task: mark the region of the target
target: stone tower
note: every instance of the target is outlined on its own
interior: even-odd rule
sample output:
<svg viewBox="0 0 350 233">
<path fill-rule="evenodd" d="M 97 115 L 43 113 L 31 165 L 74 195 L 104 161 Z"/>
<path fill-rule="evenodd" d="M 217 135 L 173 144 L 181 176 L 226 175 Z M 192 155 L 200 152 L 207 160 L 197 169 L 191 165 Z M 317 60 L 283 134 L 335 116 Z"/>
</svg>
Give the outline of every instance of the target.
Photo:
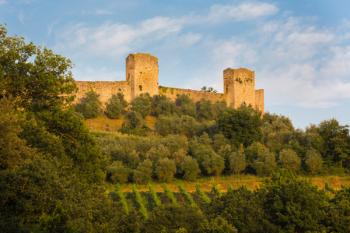
<svg viewBox="0 0 350 233">
<path fill-rule="evenodd" d="M 255 108 L 257 107 L 255 103 L 255 72 L 245 68 L 231 69 L 233 68 L 228 68 L 223 71 L 224 81 L 224 97 L 226 102 L 229 107 L 236 108 L 240 107 L 243 104 L 250 105 Z"/>
<path fill-rule="evenodd" d="M 126 79 L 130 88 L 131 101 L 138 96 L 143 93 L 148 93 L 152 96 L 157 95 L 159 90 L 158 81 L 158 60 L 156 57 L 149 54 L 141 53 L 137 53 L 131 54 L 126 58 Z"/>
</svg>

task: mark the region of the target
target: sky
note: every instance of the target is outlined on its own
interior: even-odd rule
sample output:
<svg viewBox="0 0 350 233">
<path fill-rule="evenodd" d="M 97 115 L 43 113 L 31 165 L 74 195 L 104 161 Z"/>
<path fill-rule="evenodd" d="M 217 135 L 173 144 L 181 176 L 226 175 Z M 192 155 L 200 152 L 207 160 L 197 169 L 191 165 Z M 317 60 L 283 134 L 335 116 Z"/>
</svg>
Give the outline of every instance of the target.
<svg viewBox="0 0 350 233">
<path fill-rule="evenodd" d="M 255 71 L 257 88 L 265 88 L 265 109 L 269 112 L 288 116 L 297 128 L 303 128 L 334 117 L 344 124 L 350 124 L 350 0 L 265 0 L 253 1 L 231 0 L 175 0 L 169 1 L 141 0 L 0 0 L 0 24 L 5 24 L 10 35 L 19 35 L 36 44 L 47 47 L 62 55 L 71 59 L 74 64 L 73 72 L 75 80 L 125 80 L 125 58 L 129 53 L 142 52 L 151 53 L 159 58 L 159 85 L 195 89 L 199 89 L 203 86 L 210 86 L 221 92 L 223 88 L 222 72 L 226 68 L 246 67 Z"/>
</svg>

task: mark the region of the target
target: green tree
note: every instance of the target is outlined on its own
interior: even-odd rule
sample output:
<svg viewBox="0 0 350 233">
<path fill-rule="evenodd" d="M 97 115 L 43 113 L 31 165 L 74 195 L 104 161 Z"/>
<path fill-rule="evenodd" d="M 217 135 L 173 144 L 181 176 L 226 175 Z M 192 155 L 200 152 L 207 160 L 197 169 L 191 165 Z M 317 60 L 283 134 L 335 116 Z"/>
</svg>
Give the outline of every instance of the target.
<svg viewBox="0 0 350 233">
<path fill-rule="evenodd" d="M 175 103 L 170 100 L 170 99 L 163 95 L 155 95 L 152 97 L 151 114 L 154 116 L 167 115 L 171 115 L 175 113 L 176 109 Z"/>
<path fill-rule="evenodd" d="M 196 160 L 189 156 L 185 156 L 183 160 L 180 165 L 180 173 L 183 179 L 187 180 L 192 181 L 196 180 L 200 172 L 200 170 L 198 164 Z"/>
<path fill-rule="evenodd" d="M 7 31 L 5 27 L 0 24 L 0 97 L 11 97 L 15 99 L 17 105 L 28 110 L 37 112 L 46 109 L 59 106 L 64 106 L 71 103 L 73 95 L 76 90 L 75 83 L 73 79 L 71 70 L 72 64 L 70 60 L 54 53 L 50 50 L 46 48 L 36 46 L 32 43 L 26 43 L 23 37 L 11 37 L 7 35 Z"/>
<path fill-rule="evenodd" d="M 276 169 L 277 165 L 275 156 L 267 147 L 260 143 L 256 142 L 247 148 L 245 152 L 248 163 L 251 168 L 254 169 L 255 173 L 258 175 L 264 176 L 269 175 Z"/>
<path fill-rule="evenodd" d="M 177 111 L 178 111 L 180 115 L 186 115 L 194 117 L 196 116 L 196 108 L 195 104 L 188 95 L 182 94 L 183 95 L 178 95 L 175 101 L 175 103 L 177 107 Z"/>
<path fill-rule="evenodd" d="M 319 126 L 319 133 L 325 143 L 323 150 L 323 156 L 326 163 L 330 164 L 335 163 L 339 165 L 339 166 L 343 166 L 343 161 L 346 167 L 350 167 L 349 154 L 350 156 L 350 137 L 349 130 L 348 126 L 344 126 L 340 125 L 338 121 L 334 119 L 329 120 L 321 122 Z"/>
<path fill-rule="evenodd" d="M 160 159 L 157 163 L 155 170 L 156 175 L 159 181 L 164 182 L 168 182 L 172 181 L 176 172 L 176 166 L 174 161 L 167 158 L 163 158 L 165 159 Z"/>
<path fill-rule="evenodd" d="M 111 165 L 107 167 L 107 180 L 113 183 L 126 183 L 128 180 L 130 173 L 130 169 L 129 169 L 123 165 L 123 163 L 119 161 L 116 161 L 111 164 Z"/>
<path fill-rule="evenodd" d="M 201 99 L 200 101 L 196 102 L 196 108 L 197 118 L 202 119 L 207 119 L 205 120 L 213 119 L 214 117 L 214 113 L 213 106 L 211 102 L 212 101 Z"/>
<path fill-rule="evenodd" d="M 307 169 L 311 174 L 315 174 L 321 171 L 323 162 L 322 157 L 319 152 L 313 149 L 309 150 L 308 150 L 306 154 L 305 164 L 307 168 Z"/>
<path fill-rule="evenodd" d="M 249 107 L 243 105 L 238 109 L 227 109 L 218 119 L 217 125 L 220 132 L 224 134 L 226 138 L 230 139 L 233 144 L 237 146 L 242 144 L 246 147 L 253 143 L 261 140 L 262 136 L 261 128 L 262 122 L 260 115 L 260 113 Z"/>
<path fill-rule="evenodd" d="M 124 98 L 123 94 L 119 93 L 116 95 L 112 95 L 112 97 L 111 97 L 106 105 L 106 108 L 105 113 L 108 118 L 115 119 L 119 118 L 123 112 L 127 105 L 127 103 L 124 99 Z"/>
<path fill-rule="evenodd" d="M 120 130 L 123 133 L 134 134 L 138 134 L 143 135 L 148 129 L 143 118 L 140 113 L 133 111 L 131 111 L 126 114 L 125 120 Z"/>
<path fill-rule="evenodd" d="M 208 175 L 219 175 L 221 174 L 223 170 L 225 165 L 224 163 L 224 159 L 220 156 L 209 146 L 197 143 L 192 143 L 190 150 L 190 151 L 192 155 L 198 162 L 201 170 L 203 174 Z"/>
<path fill-rule="evenodd" d="M 138 113 L 144 118 L 151 113 L 151 108 L 152 100 L 148 93 L 146 94 L 142 94 L 134 99 L 131 103 L 131 110 Z"/>
<path fill-rule="evenodd" d="M 133 177 L 133 181 L 139 184 L 144 184 L 149 182 L 150 180 L 151 182 L 153 171 L 153 165 L 151 160 L 147 159 L 145 160 L 139 164 L 136 170 L 134 170 Z"/>
<path fill-rule="evenodd" d="M 263 196 L 264 212 L 268 221 L 275 225 L 277 232 L 285 231 L 286 232 L 321 232 L 326 230 L 323 224 L 326 218 L 327 212 L 328 200 L 324 192 L 317 189 L 317 188 L 306 182 L 298 179 L 293 173 L 279 173 L 274 175 L 272 179 L 264 187 L 257 192 Z"/>
<path fill-rule="evenodd" d="M 95 92 L 94 91 L 90 91 L 85 94 L 85 95 L 75 107 L 76 111 L 82 114 L 86 120 L 87 119 L 95 118 L 100 115 L 101 115 L 102 111 L 102 105 L 99 99 L 99 95 Z"/>
<path fill-rule="evenodd" d="M 279 159 L 282 167 L 293 171 L 297 171 L 300 169 L 301 161 L 300 159 L 294 150 L 290 149 L 283 149 L 280 153 Z"/>
<path fill-rule="evenodd" d="M 241 145 L 238 150 L 238 151 L 233 152 L 228 159 L 229 161 L 229 171 L 234 174 L 239 174 L 245 170 L 246 166 L 246 162 L 243 145 Z"/>
<path fill-rule="evenodd" d="M 1 134 L 0 141 L 0 170 L 5 169 L 14 169 L 22 165 L 26 159 L 31 158 L 34 154 L 35 151 L 27 145 L 26 141 L 19 137 L 22 130 L 20 117 L 18 112 L 15 110 L 13 102 L 8 99 L 4 98 L 0 100 L 0 130 Z"/>
</svg>

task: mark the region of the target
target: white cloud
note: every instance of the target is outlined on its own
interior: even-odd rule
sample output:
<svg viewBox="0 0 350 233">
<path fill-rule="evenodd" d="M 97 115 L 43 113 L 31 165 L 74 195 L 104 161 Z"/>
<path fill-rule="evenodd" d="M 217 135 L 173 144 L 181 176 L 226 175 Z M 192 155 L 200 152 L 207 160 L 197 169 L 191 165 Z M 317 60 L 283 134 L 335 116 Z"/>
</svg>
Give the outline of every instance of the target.
<svg viewBox="0 0 350 233">
<path fill-rule="evenodd" d="M 209 22 L 218 22 L 230 19 L 237 21 L 251 20 L 275 14 L 278 12 L 278 8 L 272 4 L 260 2 L 253 3 L 242 3 L 238 5 L 213 5 L 210 10 L 208 17 Z"/>
<path fill-rule="evenodd" d="M 117 23 L 105 23 L 96 27 L 92 27 L 82 24 L 77 24 L 69 27 L 64 30 L 59 37 L 59 43 L 56 47 L 60 50 L 66 50 L 66 49 L 78 51 L 84 54 L 89 53 L 98 56 L 112 56 L 114 57 L 139 48 L 143 44 L 145 44 L 150 41 L 154 42 L 170 35 L 175 34 L 182 29 L 183 22 L 180 20 L 176 20 L 166 17 L 155 17 L 143 21 L 136 25 L 132 25 Z"/>
</svg>

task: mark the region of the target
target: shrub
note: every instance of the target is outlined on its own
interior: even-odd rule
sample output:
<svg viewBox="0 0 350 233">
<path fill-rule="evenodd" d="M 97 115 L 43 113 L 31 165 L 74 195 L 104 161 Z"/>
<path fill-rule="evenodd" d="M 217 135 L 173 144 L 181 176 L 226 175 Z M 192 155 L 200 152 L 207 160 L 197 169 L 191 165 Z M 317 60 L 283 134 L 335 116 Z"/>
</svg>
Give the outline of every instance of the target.
<svg viewBox="0 0 350 233">
<path fill-rule="evenodd" d="M 322 168 L 323 160 L 320 153 L 318 151 L 311 149 L 313 150 L 308 150 L 306 154 L 305 164 L 307 168 L 307 169 L 311 174 L 315 174 L 319 172 Z"/>
<path fill-rule="evenodd" d="M 162 204 L 160 199 L 154 189 L 153 185 L 149 184 L 148 186 L 149 188 L 149 192 L 151 195 L 153 201 L 155 205 L 155 206 L 160 207 Z"/>
<path fill-rule="evenodd" d="M 173 192 L 169 189 L 167 185 L 162 185 L 164 192 L 166 196 L 170 201 L 173 206 L 177 206 L 178 204 L 177 200 Z"/>
<path fill-rule="evenodd" d="M 298 171 L 300 168 L 301 161 L 300 159 L 294 150 L 290 149 L 284 149 L 280 152 L 280 156 L 279 159 L 282 166 L 284 168 L 294 171 Z"/>
<path fill-rule="evenodd" d="M 122 204 L 124 211 L 127 214 L 129 214 L 129 207 L 127 201 L 125 197 L 124 192 L 122 192 L 119 184 L 117 184 L 115 188 L 116 189 L 116 193 L 119 199 L 121 204 Z"/>
<path fill-rule="evenodd" d="M 116 95 L 112 95 L 112 97 L 111 97 L 106 105 L 106 108 L 105 113 L 107 117 L 112 119 L 116 119 L 120 117 L 124 110 L 127 105 L 127 103 L 124 99 L 124 98 L 123 94 L 119 93 Z"/>
<path fill-rule="evenodd" d="M 262 137 L 261 127 L 262 123 L 261 117 L 259 113 L 250 107 L 242 105 L 239 109 L 227 109 L 223 114 L 219 116 L 217 123 L 218 129 L 224 134 L 226 138 L 230 139 L 233 144 L 237 146 L 242 144 L 246 147 L 254 142 L 261 141 Z"/>
<path fill-rule="evenodd" d="M 171 115 L 175 113 L 176 109 L 175 103 L 165 96 L 163 95 L 154 95 L 152 98 L 151 115 L 155 116 L 166 115 Z"/>
<path fill-rule="evenodd" d="M 152 161 L 148 159 L 146 159 L 138 165 L 137 169 L 134 170 L 133 177 L 133 181 L 139 184 L 143 184 L 148 182 L 152 179 L 152 175 L 153 169 Z"/>
<path fill-rule="evenodd" d="M 131 110 L 138 113 L 144 118 L 151 113 L 151 97 L 148 95 L 150 94 L 141 94 L 141 95 L 135 98 L 131 103 Z"/>
<path fill-rule="evenodd" d="M 165 159 L 160 159 L 157 164 L 155 170 L 156 175 L 159 181 L 164 182 L 171 182 L 174 177 L 175 172 L 176 174 L 176 166 L 174 161 L 167 158 L 163 158 Z"/>
<path fill-rule="evenodd" d="M 111 165 L 107 167 L 107 180 L 113 183 L 125 183 L 129 180 L 128 179 L 130 173 L 130 170 L 124 166 L 122 162 L 118 161 L 114 161 Z"/>
<path fill-rule="evenodd" d="M 177 107 L 178 112 L 182 115 L 186 115 L 194 117 L 196 116 L 196 107 L 194 103 L 188 95 L 187 95 L 181 94 L 183 95 L 178 95 L 175 101 L 175 103 Z"/>
<path fill-rule="evenodd" d="M 75 107 L 75 110 L 83 115 L 85 119 L 95 118 L 101 114 L 102 112 L 102 105 L 100 101 L 99 100 L 99 96 L 96 92 L 92 91 L 90 91 L 85 94 L 85 95 Z"/>
<path fill-rule="evenodd" d="M 135 196 L 136 201 L 139 207 L 139 209 L 142 215 L 145 219 L 148 219 L 148 212 L 146 208 L 147 203 L 146 202 L 144 198 L 142 197 L 140 193 L 137 189 L 135 185 L 133 185 L 133 192 Z"/>
<path fill-rule="evenodd" d="M 234 174 L 239 174 L 245 170 L 246 166 L 246 161 L 243 146 L 242 144 L 238 150 L 238 151 L 233 152 L 229 157 L 229 171 Z"/>
<path fill-rule="evenodd" d="M 246 149 L 246 157 L 249 163 L 251 168 L 253 168 L 256 174 L 259 175 L 264 176 L 272 174 L 272 173 L 276 168 L 277 167 L 275 155 L 271 152 L 270 151 L 267 147 L 260 143 L 254 143 Z"/>
<path fill-rule="evenodd" d="M 211 201 L 211 199 L 201 190 L 199 185 L 197 183 L 196 188 L 196 193 L 199 197 L 204 203 L 209 204 Z"/>
<path fill-rule="evenodd" d="M 187 180 L 192 181 L 196 180 L 200 172 L 200 170 L 198 164 L 196 160 L 189 156 L 185 156 L 183 160 L 180 165 L 180 173 L 183 179 Z"/>
</svg>

